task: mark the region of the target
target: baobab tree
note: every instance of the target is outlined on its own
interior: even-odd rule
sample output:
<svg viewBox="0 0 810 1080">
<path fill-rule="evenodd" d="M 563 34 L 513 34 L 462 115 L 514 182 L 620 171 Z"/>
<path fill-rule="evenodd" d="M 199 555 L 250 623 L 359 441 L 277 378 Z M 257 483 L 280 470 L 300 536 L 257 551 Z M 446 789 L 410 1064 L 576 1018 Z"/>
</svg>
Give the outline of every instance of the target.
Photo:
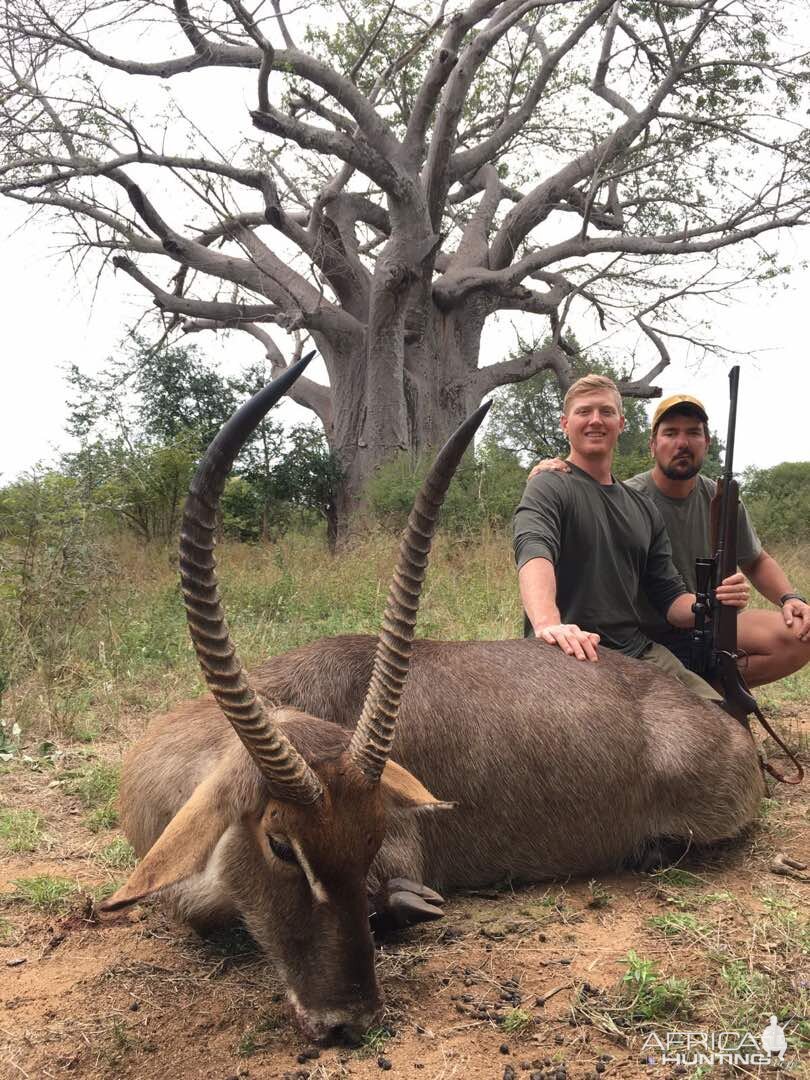
<svg viewBox="0 0 810 1080">
<path fill-rule="evenodd" d="M 302 5 L 285 0 L 142 3 L 138 0 L 6 0 L 3 13 L 0 191 L 61 222 L 70 252 L 122 270 L 156 304 L 168 330 L 246 331 L 278 369 L 311 338 L 324 358 L 330 385 L 300 380 L 293 397 L 318 416 L 344 475 L 340 506 L 344 522 L 373 468 L 402 449 L 418 454 L 441 440 L 492 389 L 552 367 L 564 387 L 571 374 L 562 331 L 576 319 L 595 318 L 604 329 L 631 324 L 650 353 L 646 369 L 622 386 L 625 393 L 650 397 L 673 335 L 696 338 L 684 320 L 690 298 L 716 296 L 737 283 L 773 275 L 779 268 L 757 237 L 806 222 L 808 213 L 807 134 L 800 123 L 806 54 L 780 23 L 790 5 L 748 0 L 442 0 L 436 6 L 399 0 L 340 0 Z M 487 321 L 505 313 L 521 321 L 521 336 L 542 344 L 513 351 L 505 327 L 494 363 L 480 363 L 481 336 Z"/>
</svg>

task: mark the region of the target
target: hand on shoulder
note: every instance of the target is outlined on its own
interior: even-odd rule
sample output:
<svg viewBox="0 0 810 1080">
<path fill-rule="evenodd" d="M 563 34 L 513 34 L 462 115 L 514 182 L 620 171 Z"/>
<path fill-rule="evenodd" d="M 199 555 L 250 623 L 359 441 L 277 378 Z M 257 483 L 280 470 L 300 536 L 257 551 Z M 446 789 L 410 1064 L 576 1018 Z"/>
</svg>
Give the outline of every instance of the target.
<svg viewBox="0 0 810 1080">
<path fill-rule="evenodd" d="M 546 472 L 571 472 L 570 465 L 564 460 L 555 457 L 551 459 L 544 459 L 539 462 L 531 469 L 528 479 L 531 479 L 536 476 Z"/>
</svg>

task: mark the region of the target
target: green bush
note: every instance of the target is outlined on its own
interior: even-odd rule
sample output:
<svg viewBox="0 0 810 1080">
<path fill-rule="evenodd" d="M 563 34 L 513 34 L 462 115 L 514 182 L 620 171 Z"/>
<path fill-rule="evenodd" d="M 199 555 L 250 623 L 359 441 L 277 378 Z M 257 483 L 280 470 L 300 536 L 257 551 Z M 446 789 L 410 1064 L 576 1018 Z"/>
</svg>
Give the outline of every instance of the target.
<svg viewBox="0 0 810 1080">
<path fill-rule="evenodd" d="M 479 529 L 483 524 L 504 525 L 510 521 L 526 481 L 526 471 L 513 453 L 486 441 L 476 450 L 475 457 L 468 456 L 461 464 L 449 489 L 441 513 L 442 528 L 455 533 L 465 533 Z M 429 454 L 414 464 L 405 452 L 377 471 L 367 487 L 370 512 L 385 526 L 398 529 L 403 527 L 417 491 L 435 455 Z"/>
<path fill-rule="evenodd" d="M 108 587 L 113 571 L 105 540 L 100 534 L 98 515 L 84 504 L 75 479 L 52 471 L 31 473 L 0 491 L 0 692 L 34 671 L 39 673 L 45 693 L 45 708 L 51 722 L 58 728 L 65 726 L 69 710 L 66 704 L 76 674 L 70 659 L 75 639 L 88 612 Z"/>
<path fill-rule="evenodd" d="M 743 475 L 742 493 L 756 529 L 765 545 L 785 541 L 800 542 L 810 540 L 810 462 L 785 462 L 768 469 L 748 468 Z"/>
</svg>

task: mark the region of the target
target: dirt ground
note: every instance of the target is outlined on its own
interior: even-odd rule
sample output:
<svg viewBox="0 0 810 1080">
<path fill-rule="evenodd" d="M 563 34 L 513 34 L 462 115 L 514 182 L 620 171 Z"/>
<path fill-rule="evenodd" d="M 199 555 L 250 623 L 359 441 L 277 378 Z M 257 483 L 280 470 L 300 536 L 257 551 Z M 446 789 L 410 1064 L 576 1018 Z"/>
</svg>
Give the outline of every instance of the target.
<svg viewBox="0 0 810 1080">
<path fill-rule="evenodd" d="M 143 905 L 126 914 L 98 916 L 92 903 L 99 889 L 126 878 L 125 855 L 110 845 L 118 835 L 113 828 L 91 831 L 87 797 L 77 794 L 76 776 L 96 762 L 119 760 L 118 745 L 98 743 L 12 758 L 0 773 L 0 809 L 36 811 L 45 825 L 34 851 L 0 856 L 0 1073 L 3 1077 L 166 1078 L 225 1080 L 232 1078 L 368 1078 L 388 1071 L 404 1080 L 538 1080 L 702 1076 L 709 1070 L 649 1061 L 641 1048 L 649 1030 L 719 1030 L 738 1022 L 761 1032 L 771 1011 L 792 1012 L 785 1066 L 799 1076 L 810 1062 L 800 1031 L 808 1010 L 807 881 L 774 874 L 769 866 L 777 852 L 808 862 L 808 789 L 776 786 L 752 835 L 699 862 L 687 854 L 675 873 L 635 874 L 452 897 L 443 920 L 404 932 L 378 948 L 378 966 L 387 1003 L 386 1023 L 358 1049 L 311 1047 L 295 1032 L 273 971 L 244 935 L 207 943 L 167 920 L 157 905 Z M 684 979 L 686 999 L 677 1018 L 668 1019 L 660 1002 L 645 1017 L 623 978 L 634 969 L 633 955 L 655 962 L 658 979 Z M 46 875 L 70 881 L 69 893 L 49 909 L 34 904 L 18 883 Z M 804 707 L 789 722 L 807 746 L 810 712 Z"/>
</svg>

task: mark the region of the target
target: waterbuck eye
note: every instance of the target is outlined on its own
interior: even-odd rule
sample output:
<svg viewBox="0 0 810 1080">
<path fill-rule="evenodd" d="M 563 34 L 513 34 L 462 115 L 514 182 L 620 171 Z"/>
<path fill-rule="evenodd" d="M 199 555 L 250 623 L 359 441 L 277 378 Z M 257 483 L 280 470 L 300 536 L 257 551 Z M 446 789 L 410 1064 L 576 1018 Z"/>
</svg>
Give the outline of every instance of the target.
<svg viewBox="0 0 810 1080">
<path fill-rule="evenodd" d="M 270 834 L 267 834 L 268 842 L 271 850 L 275 856 L 284 862 L 292 864 L 297 864 L 297 859 L 292 847 L 288 843 L 281 839 Z"/>
</svg>

